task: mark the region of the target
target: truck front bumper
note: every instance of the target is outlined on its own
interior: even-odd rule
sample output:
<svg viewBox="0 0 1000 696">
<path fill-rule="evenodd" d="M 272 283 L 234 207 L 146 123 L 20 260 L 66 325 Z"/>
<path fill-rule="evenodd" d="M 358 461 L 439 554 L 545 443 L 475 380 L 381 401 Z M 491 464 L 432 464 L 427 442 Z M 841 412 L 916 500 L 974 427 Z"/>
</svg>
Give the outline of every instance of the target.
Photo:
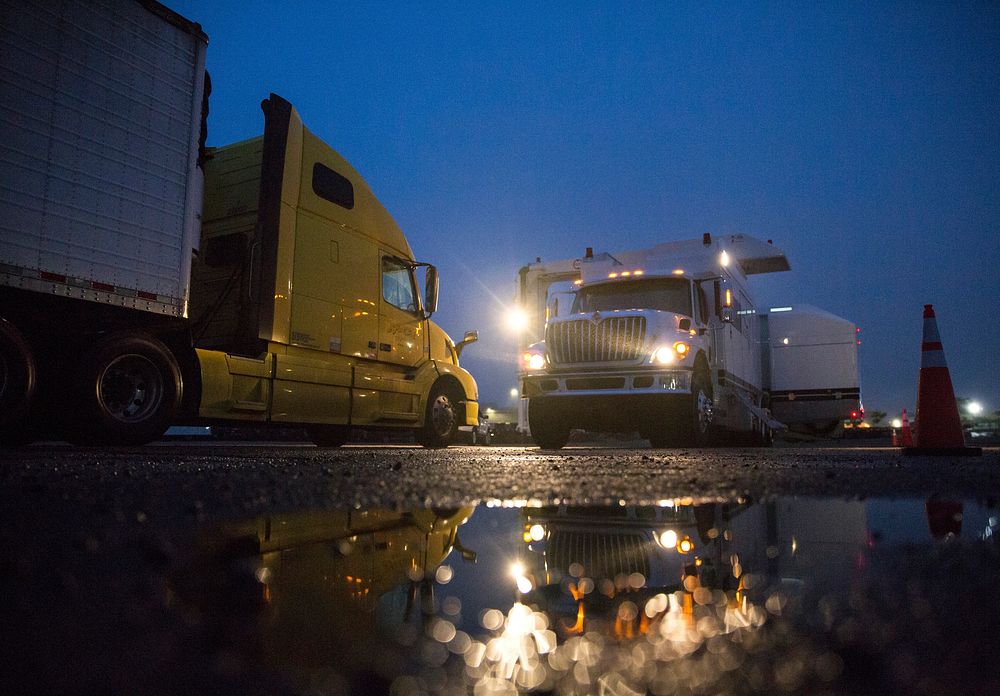
<svg viewBox="0 0 1000 696">
<path fill-rule="evenodd" d="M 652 427 L 681 412 L 685 397 L 690 395 L 691 370 L 637 369 L 623 371 L 552 373 L 522 375 L 522 395 L 527 398 L 528 412 L 546 413 L 573 428 L 610 432 L 641 431 Z"/>
<path fill-rule="evenodd" d="M 556 373 L 542 373 L 522 375 L 522 396 L 530 398 L 539 397 L 625 396 L 642 395 L 690 394 L 691 369 L 638 369 L 619 371 Z"/>
</svg>

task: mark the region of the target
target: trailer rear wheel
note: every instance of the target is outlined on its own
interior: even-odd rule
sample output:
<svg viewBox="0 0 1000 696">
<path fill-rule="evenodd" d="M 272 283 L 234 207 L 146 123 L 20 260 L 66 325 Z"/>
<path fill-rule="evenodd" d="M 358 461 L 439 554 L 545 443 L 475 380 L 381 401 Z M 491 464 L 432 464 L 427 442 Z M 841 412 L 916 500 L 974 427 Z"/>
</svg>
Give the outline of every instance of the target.
<svg viewBox="0 0 1000 696">
<path fill-rule="evenodd" d="M 428 449 L 447 447 L 454 438 L 458 430 L 461 398 L 457 391 L 446 384 L 438 382 L 432 388 L 428 397 L 424 426 L 415 431 L 417 442 Z"/>
<path fill-rule="evenodd" d="M 308 435 L 311 441 L 319 447 L 328 448 L 337 448 L 342 446 L 348 442 L 351 436 L 351 428 L 348 426 L 336 425 L 309 425 L 306 429 Z"/>
<path fill-rule="evenodd" d="M 541 449 L 557 450 L 563 448 L 569 440 L 571 428 L 568 422 L 559 414 L 542 403 L 529 401 L 528 414 L 530 433 L 533 440 Z"/>
<path fill-rule="evenodd" d="M 143 444 L 158 438 L 165 432 L 180 404 L 182 395 L 182 380 L 180 370 L 169 349 L 158 340 L 145 334 L 126 332 L 109 335 L 97 343 L 84 357 L 81 364 L 81 376 L 76 390 L 74 422 L 70 427 L 72 440 L 89 444 L 134 445 Z"/>
<path fill-rule="evenodd" d="M 7 321 L 0 319 L 0 443 L 9 446 L 25 444 L 33 440 L 25 423 L 35 390 L 36 378 L 36 363 L 30 347 L 19 330 Z"/>
</svg>

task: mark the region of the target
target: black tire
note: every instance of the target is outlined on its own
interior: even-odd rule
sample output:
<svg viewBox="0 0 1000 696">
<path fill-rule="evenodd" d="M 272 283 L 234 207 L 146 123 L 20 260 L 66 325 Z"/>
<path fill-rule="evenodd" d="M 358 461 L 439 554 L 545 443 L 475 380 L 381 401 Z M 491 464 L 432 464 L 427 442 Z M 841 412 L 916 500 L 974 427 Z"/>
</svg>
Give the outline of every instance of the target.
<svg viewBox="0 0 1000 696">
<path fill-rule="evenodd" d="M 715 438 L 711 424 L 712 400 L 711 382 L 703 369 L 699 369 L 692 376 L 690 396 L 684 396 L 661 416 L 661 424 L 655 427 L 650 427 L 644 432 L 652 448 L 700 447 L 710 446 Z"/>
<path fill-rule="evenodd" d="M 461 406 L 461 397 L 456 390 L 445 384 L 438 382 L 431 388 L 427 401 L 424 424 L 421 428 L 415 431 L 417 442 L 426 448 L 432 449 L 445 448 L 455 439 L 460 422 Z"/>
<path fill-rule="evenodd" d="M 688 417 L 684 425 L 685 438 L 693 447 L 705 447 L 712 444 L 713 437 L 712 426 L 713 394 L 711 382 L 705 370 L 696 369 L 692 378 L 688 409 Z"/>
<path fill-rule="evenodd" d="M 161 437 L 170 424 L 181 403 L 183 386 L 180 370 L 170 350 L 156 338 L 138 332 L 122 332 L 107 336 L 92 347 L 82 359 L 79 378 L 76 385 L 74 404 L 76 410 L 68 434 L 71 441 L 87 444 L 116 445 L 140 445 Z"/>
<path fill-rule="evenodd" d="M 27 422 L 36 386 L 36 364 L 32 351 L 20 331 L 7 321 L 0 319 L 0 444 L 7 446 L 16 446 L 28 444 L 35 439 Z"/>
<path fill-rule="evenodd" d="M 558 450 L 564 447 L 568 442 L 571 430 L 570 424 L 558 414 L 554 413 L 551 409 L 542 403 L 529 401 L 528 407 L 529 425 L 530 433 L 533 440 L 541 449 Z"/>
<path fill-rule="evenodd" d="M 35 361 L 31 350 L 20 331 L 7 321 L 0 319 L 0 425 L 18 421 L 27 411 L 35 390 L 36 372 Z"/>
<path fill-rule="evenodd" d="M 311 425 L 306 428 L 308 436 L 313 443 L 319 447 L 328 448 L 339 448 L 349 441 L 352 433 L 350 426 L 340 425 Z"/>
</svg>

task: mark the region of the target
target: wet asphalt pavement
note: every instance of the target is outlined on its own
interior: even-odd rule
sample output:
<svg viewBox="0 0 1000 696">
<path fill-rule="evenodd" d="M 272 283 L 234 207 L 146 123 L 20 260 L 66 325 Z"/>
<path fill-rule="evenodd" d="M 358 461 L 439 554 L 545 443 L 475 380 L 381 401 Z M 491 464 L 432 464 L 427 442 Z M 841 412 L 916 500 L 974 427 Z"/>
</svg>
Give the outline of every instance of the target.
<svg viewBox="0 0 1000 696">
<path fill-rule="evenodd" d="M 1000 449 L 962 460 L 906 457 L 891 449 L 811 448 L 676 450 L 573 448 L 548 453 L 535 448 L 461 447 L 438 452 L 408 447 L 350 447 L 333 451 L 287 444 L 246 445 L 163 443 L 143 448 L 114 450 L 45 445 L 0 453 L 0 617 L 1 693 L 513 693 L 517 690 L 561 693 L 998 693 L 1000 686 L 995 647 L 1000 627 L 1000 556 L 994 542 L 1000 496 Z M 628 555 L 593 551 L 580 539 L 609 544 L 644 538 Z M 511 579 L 506 563 L 538 557 L 543 569 Z M 695 550 L 683 554 L 660 541 L 665 529 L 690 539 Z M 350 578 L 350 592 L 331 589 L 333 578 Z M 534 524 L 545 531 L 533 542 L 527 535 Z"/>
</svg>

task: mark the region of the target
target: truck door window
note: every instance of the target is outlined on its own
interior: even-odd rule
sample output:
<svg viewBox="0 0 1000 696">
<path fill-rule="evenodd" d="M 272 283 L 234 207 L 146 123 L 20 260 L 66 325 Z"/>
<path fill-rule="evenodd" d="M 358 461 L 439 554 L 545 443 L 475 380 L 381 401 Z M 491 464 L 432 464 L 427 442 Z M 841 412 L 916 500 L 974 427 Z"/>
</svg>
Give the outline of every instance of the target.
<svg viewBox="0 0 1000 696">
<path fill-rule="evenodd" d="M 686 279 L 676 278 L 660 278 L 611 282 L 597 286 L 581 288 L 577 295 L 572 309 L 573 313 L 584 312 L 641 309 L 650 309 L 673 312 L 690 318 L 692 315 L 690 282 Z"/>
<path fill-rule="evenodd" d="M 415 285 L 411 269 L 408 265 L 397 259 L 390 257 L 383 257 L 382 264 L 382 288 L 383 300 L 396 307 L 409 312 L 415 312 L 417 309 Z"/>
<path fill-rule="evenodd" d="M 698 283 L 695 287 L 697 301 L 698 317 L 699 322 L 704 325 L 707 325 L 709 318 L 707 301 L 704 288 L 702 284 Z"/>
</svg>

